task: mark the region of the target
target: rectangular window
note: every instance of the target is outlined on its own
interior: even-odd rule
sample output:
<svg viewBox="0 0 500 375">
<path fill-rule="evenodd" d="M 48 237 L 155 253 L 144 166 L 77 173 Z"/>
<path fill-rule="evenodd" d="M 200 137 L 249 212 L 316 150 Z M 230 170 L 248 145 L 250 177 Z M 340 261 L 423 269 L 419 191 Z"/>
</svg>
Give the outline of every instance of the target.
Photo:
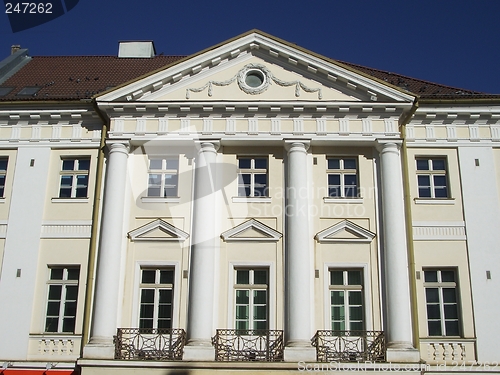
<svg viewBox="0 0 500 375">
<path fill-rule="evenodd" d="M 8 162 L 8 158 L 0 158 L 0 198 L 2 198 L 4 197 L 5 187 L 6 175 Z"/>
<path fill-rule="evenodd" d="M 236 281 L 235 286 L 235 329 L 242 330 L 253 329 L 257 330 L 261 329 L 264 330 L 268 329 L 268 269 L 236 269 L 235 272 Z"/>
<path fill-rule="evenodd" d="M 60 174 L 60 183 L 59 198 L 86 198 L 88 195 L 88 184 L 90 165 L 90 159 L 88 156 L 83 158 L 66 158 L 62 159 L 62 166 Z"/>
<path fill-rule="evenodd" d="M 265 157 L 240 157 L 238 160 L 238 196 L 245 197 L 268 197 L 268 159 Z"/>
<path fill-rule="evenodd" d="M 350 269 L 347 270 L 333 269 L 330 272 L 330 284 L 329 288 L 330 296 L 331 318 L 331 329 L 339 331 L 359 331 L 364 330 L 363 286 L 363 279 L 362 270 Z"/>
<path fill-rule="evenodd" d="M 178 191 L 178 175 L 179 161 L 178 157 L 166 157 L 150 158 L 149 161 L 148 188 L 148 197 L 177 197 Z"/>
<path fill-rule="evenodd" d="M 54 267 L 50 269 L 50 274 L 48 284 L 48 297 L 46 318 L 45 327 L 45 332 L 74 333 L 75 329 L 76 316 L 78 292 L 78 285 L 80 268 L 76 267 Z"/>
<path fill-rule="evenodd" d="M 358 197 L 358 183 L 357 158 L 341 158 L 333 157 L 327 159 L 328 193 L 329 197 L 342 197 L 340 198 Z"/>
<path fill-rule="evenodd" d="M 417 178 L 418 186 L 418 194 L 419 198 L 448 198 L 447 175 L 446 158 L 417 158 L 416 161 Z"/>
<path fill-rule="evenodd" d="M 139 329 L 149 329 L 153 328 L 164 329 L 172 328 L 173 308 L 173 295 L 174 273 L 173 269 L 154 268 L 141 269 L 140 300 Z"/>
<path fill-rule="evenodd" d="M 429 336 L 460 336 L 460 325 L 458 301 L 456 272 L 452 269 L 445 269 L 441 270 L 424 270 L 424 286 L 426 298 L 426 303 L 428 330 Z"/>
</svg>

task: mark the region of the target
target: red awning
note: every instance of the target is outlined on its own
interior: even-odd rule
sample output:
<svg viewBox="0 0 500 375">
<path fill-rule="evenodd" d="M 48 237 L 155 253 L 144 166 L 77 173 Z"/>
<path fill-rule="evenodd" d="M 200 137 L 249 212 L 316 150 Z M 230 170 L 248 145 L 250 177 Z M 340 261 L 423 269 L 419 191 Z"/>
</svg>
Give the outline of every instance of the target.
<svg viewBox="0 0 500 375">
<path fill-rule="evenodd" d="M 63 369 L 51 369 L 47 370 L 43 369 L 8 369 L 10 368 L 0 371 L 0 374 L 5 375 L 76 375 L 75 370 L 71 369 L 61 370 Z"/>
</svg>

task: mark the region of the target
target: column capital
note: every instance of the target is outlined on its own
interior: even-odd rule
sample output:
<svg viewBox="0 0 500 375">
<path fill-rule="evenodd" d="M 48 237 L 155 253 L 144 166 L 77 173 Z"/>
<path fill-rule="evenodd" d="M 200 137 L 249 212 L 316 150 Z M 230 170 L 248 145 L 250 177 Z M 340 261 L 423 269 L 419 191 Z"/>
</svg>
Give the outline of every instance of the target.
<svg viewBox="0 0 500 375">
<path fill-rule="evenodd" d="M 220 140 L 218 139 L 209 139 L 205 140 L 199 140 L 195 141 L 195 144 L 196 148 L 200 148 L 198 152 L 216 152 L 219 150 L 220 146 Z"/>
<path fill-rule="evenodd" d="M 124 153 L 128 155 L 128 154 L 130 150 L 130 140 L 128 139 L 113 139 L 111 140 L 107 140 L 106 143 L 107 148 L 109 153 L 116 152 L 120 152 Z"/>
<path fill-rule="evenodd" d="M 307 152 L 310 146 L 310 140 L 308 139 L 299 139 L 295 140 L 284 140 L 284 146 L 288 153 L 298 151 L 303 152 Z"/>
<path fill-rule="evenodd" d="M 402 145 L 402 140 L 377 140 L 376 143 L 376 148 L 381 154 L 387 152 L 393 152 L 399 154 L 399 151 Z"/>
</svg>

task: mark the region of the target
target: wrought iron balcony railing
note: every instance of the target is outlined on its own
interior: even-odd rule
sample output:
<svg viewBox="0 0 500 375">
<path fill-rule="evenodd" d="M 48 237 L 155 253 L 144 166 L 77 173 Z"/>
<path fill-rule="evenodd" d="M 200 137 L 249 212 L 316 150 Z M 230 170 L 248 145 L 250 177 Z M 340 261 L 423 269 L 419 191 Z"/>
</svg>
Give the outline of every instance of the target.
<svg viewBox="0 0 500 375">
<path fill-rule="evenodd" d="M 182 329 L 150 329 L 128 328 L 118 328 L 115 338 L 115 359 L 130 360 L 149 360 L 164 361 L 181 360 L 186 339 L 186 332 Z"/>
<path fill-rule="evenodd" d="M 218 329 L 215 336 L 212 339 L 215 350 L 216 361 L 253 361 L 272 362 L 283 361 L 283 352 L 284 348 L 283 341 L 283 331 L 279 330 L 245 330 L 223 329 Z"/>
<path fill-rule="evenodd" d="M 342 362 L 354 362 L 361 361 L 384 362 L 386 357 L 386 350 L 385 337 L 383 331 L 335 331 L 321 330 L 316 333 L 312 340 L 312 345 L 316 347 L 317 359 L 318 362 L 329 362 L 333 361 Z"/>
</svg>

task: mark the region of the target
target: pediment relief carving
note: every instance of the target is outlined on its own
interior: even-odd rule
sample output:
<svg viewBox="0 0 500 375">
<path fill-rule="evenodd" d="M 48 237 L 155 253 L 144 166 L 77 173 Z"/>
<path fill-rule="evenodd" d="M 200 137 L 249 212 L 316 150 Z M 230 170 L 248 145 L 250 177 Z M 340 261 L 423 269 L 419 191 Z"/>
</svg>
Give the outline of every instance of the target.
<svg viewBox="0 0 500 375">
<path fill-rule="evenodd" d="M 338 243 L 353 242 L 370 243 L 376 235 L 368 230 L 348 220 L 344 220 L 316 234 L 315 238 L 318 242 L 323 243 Z"/>
<path fill-rule="evenodd" d="M 262 223 L 254 219 L 251 219 L 221 234 L 221 238 L 226 242 L 241 241 L 277 242 L 281 238 L 282 234 Z"/>
<path fill-rule="evenodd" d="M 160 219 L 157 219 L 147 224 L 129 232 L 128 235 L 131 240 L 135 242 L 144 241 L 165 241 L 182 242 L 190 236 L 185 232 L 165 221 Z"/>
<path fill-rule="evenodd" d="M 215 81 L 211 80 L 201 87 L 195 88 L 186 88 L 186 99 L 190 99 L 190 92 L 202 92 L 206 89 L 208 97 L 213 97 L 213 86 L 228 86 L 232 84 L 236 81 L 240 89 L 247 94 L 253 95 L 257 95 L 266 91 L 272 83 L 285 87 L 295 86 L 295 97 L 300 97 L 301 90 L 308 93 L 318 92 L 318 100 L 322 100 L 322 92 L 321 88 L 311 88 L 307 86 L 299 80 L 291 81 L 284 81 L 274 76 L 272 72 L 263 65 L 251 63 L 246 65 L 238 71 L 238 73 L 228 80 L 224 81 Z"/>
</svg>

